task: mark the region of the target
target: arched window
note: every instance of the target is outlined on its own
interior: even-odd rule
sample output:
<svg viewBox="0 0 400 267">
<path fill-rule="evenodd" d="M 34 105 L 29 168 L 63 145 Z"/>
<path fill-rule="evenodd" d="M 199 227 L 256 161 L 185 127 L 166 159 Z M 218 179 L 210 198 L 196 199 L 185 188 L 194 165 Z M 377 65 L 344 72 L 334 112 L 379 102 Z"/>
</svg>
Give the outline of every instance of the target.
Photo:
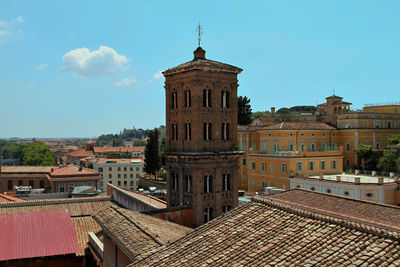
<svg viewBox="0 0 400 267">
<path fill-rule="evenodd" d="M 192 176 L 190 175 L 185 175 L 185 191 L 189 193 L 192 191 Z"/>
<path fill-rule="evenodd" d="M 204 123 L 203 127 L 204 135 L 204 140 L 207 141 L 212 140 L 212 127 L 211 123 Z"/>
</svg>

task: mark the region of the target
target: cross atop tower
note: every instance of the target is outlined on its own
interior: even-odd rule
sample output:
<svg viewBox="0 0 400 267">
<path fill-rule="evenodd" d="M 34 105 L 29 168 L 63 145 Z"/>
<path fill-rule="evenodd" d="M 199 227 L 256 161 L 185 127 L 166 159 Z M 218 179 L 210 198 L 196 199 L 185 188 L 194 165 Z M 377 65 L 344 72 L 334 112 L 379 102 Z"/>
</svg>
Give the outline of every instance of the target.
<svg viewBox="0 0 400 267">
<path fill-rule="evenodd" d="M 196 29 L 196 30 L 198 33 L 198 45 L 200 48 L 201 38 L 201 34 L 203 33 L 200 23 L 199 23 Z"/>
</svg>

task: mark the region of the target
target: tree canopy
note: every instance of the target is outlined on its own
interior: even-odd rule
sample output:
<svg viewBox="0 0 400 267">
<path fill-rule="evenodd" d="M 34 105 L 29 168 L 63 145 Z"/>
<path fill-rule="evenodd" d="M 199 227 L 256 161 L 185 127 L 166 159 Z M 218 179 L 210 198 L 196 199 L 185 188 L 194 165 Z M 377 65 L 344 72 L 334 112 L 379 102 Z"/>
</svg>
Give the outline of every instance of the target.
<svg viewBox="0 0 400 267">
<path fill-rule="evenodd" d="M 386 150 L 383 152 L 383 156 L 379 159 L 378 165 L 377 163 L 377 168 L 387 172 L 396 172 L 396 171 L 400 172 L 400 159 L 397 155 L 397 151 L 394 149 L 388 149 L 390 150 Z"/>
<path fill-rule="evenodd" d="M 250 103 L 250 99 L 245 96 L 244 97 L 240 96 L 238 98 L 238 124 L 241 125 L 247 125 L 251 123 L 251 119 L 252 111 Z"/>
<path fill-rule="evenodd" d="M 55 165 L 55 161 L 54 154 L 47 145 L 40 141 L 35 141 L 37 142 L 33 142 L 21 145 L 22 147 L 22 161 L 23 165 L 28 166 L 50 166 Z"/>
<path fill-rule="evenodd" d="M 362 169 L 364 170 L 366 169 L 371 170 L 375 169 L 375 167 L 377 163 L 377 155 L 375 149 L 370 145 L 360 145 L 357 150 L 356 152 L 358 157 L 360 160 Z"/>
<path fill-rule="evenodd" d="M 157 128 L 153 129 L 155 130 L 151 130 L 147 131 L 148 139 L 145 150 L 145 159 L 144 168 L 147 174 L 155 174 L 161 167 L 161 162 L 159 148 L 159 132 Z"/>
<path fill-rule="evenodd" d="M 388 138 L 388 144 L 390 145 L 394 145 L 392 146 L 400 144 L 400 135 L 394 135 Z"/>
</svg>

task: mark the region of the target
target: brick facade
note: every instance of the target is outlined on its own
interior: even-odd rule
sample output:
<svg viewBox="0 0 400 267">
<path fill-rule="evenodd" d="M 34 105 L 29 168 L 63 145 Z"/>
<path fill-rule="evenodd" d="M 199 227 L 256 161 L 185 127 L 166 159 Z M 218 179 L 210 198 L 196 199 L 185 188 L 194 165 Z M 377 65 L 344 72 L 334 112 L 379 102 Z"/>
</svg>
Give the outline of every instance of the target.
<svg viewBox="0 0 400 267">
<path fill-rule="evenodd" d="M 169 207 L 182 206 L 192 206 L 194 215 L 193 221 L 195 226 L 201 225 L 208 220 L 220 215 L 226 210 L 237 206 L 238 170 L 238 158 L 240 154 L 236 151 L 237 141 L 237 91 L 238 85 L 237 76 L 242 70 L 233 66 L 205 59 L 205 51 L 199 47 L 195 52 L 195 59 L 163 73 L 166 78 L 165 84 L 166 98 L 166 146 L 168 154 L 166 163 L 167 171 L 167 198 Z M 207 209 L 210 215 L 206 218 L 205 213 Z"/>
</svg>

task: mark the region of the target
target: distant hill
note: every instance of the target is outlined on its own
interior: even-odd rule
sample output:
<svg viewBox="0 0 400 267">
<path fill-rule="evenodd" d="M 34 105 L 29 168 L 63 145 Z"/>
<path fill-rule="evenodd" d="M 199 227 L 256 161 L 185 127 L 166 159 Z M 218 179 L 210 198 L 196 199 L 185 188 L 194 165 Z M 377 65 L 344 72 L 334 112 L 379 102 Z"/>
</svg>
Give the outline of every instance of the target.
<svg viewBox="0 0 400 267">
<path fill-rule="evenodd" d="M 99 136 L 96 140 L 96 146 L 122 146 L 127 145 L 124 143 L 129 143 L 135 146 L 142 146 L 146 145 L 147 133 L 148 129 L 140 129 L 142 128 L 136 129 L 134 126 L 133 129 L 124 129 L 118 134 L 104 134 Z M 160 131 L 160 138 L 165 137 L 166 131 L 166 127 L 162 125 L 157 129 Z"/>
</svg>

